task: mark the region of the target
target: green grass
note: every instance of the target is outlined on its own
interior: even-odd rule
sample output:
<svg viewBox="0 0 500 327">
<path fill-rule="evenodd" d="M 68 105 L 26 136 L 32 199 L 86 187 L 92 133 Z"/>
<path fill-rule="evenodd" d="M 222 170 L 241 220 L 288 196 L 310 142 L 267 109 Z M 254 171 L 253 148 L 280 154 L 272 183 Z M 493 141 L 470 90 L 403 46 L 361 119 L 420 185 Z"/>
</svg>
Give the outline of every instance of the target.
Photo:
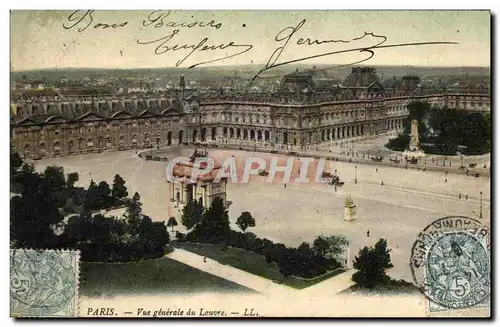
<svg viewBox="0 0 500 327">
<path fill-rule="evenodd" d="M 207 273 L 169 258 L 163 258 L 127 263 L 80 263 L 80 294 L 92 297 L 124 295 L 157 294 L 181 294 L 205 292 L 227 293 L 234 292 L 250 292 L 254 291 L 229 281 Z"/>
<path fill-rule="evenodd" d="M 345 271 L 342 267 L 338 269 L 334 270 L 317 277 L 309 279 L 305 279 L 300 277 L 294 276 L 287 276 L 282 284 L 284 284 L 297 289 L 303 289 L 311 286 L 326 280 L 342 273 Z"/>
<path fill-rule="evenodd" d="M 281 284 L 297 289 L 303 289 L 325 280 L 343 272 L 343 269 L 338 269 L 312 279 L 306 279 L 294 276 L 284 276 L 280 273 L 278 265 L 274 262 L 268 263 L 263 255 L 241 249 L 230 247 L 225 251 L 222 251 L 217 245 L 190 243 L 177 243 L 177 246 L 191 252 L 210 258 L 219 262 L 245 271 L 274 281 Z"/>
<path fill-rule="evenodd" d="M 341 293 L 357 293 L 361 295 L 378 294 L 380 295 L 415 294 L 420 292 L 418 288 L 413 284 L 409 282 L 402 280 L 397 280 L 391 279 L 387 283 L 375 286 L 373 289 L 364 288 L 357 285 L 354 285 L 347 289 Z"/>
</svg>

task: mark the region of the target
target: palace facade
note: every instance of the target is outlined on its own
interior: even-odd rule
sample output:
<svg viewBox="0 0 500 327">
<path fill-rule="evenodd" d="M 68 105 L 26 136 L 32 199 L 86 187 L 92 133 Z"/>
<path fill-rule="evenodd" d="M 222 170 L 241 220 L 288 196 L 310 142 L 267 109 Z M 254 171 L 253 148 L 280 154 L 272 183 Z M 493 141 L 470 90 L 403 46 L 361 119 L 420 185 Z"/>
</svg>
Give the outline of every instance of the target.
<svg viewBox="0 0 500 327">
<path fill-rule="evenodd" d="M 64 98 L 40 98 L 19 100 L 12 103 L 11 134 L 12 146 L 21 156 L 35 158 L 141 148 L 161 147 L 179 144 L 189 144 L 202 142 L 303 150 L 335 142 L 365 137 L 402 129 L 408 116 L 407 104 L 413 100 L 427 101 L 440 108 L 451 108 L 484 112 L 490 112 L 490 95 L 486 93 L 470 93 L 424 92 L 416 86 L 417 80 L 409 77 L 403 81 L 404 89 L 385 89 L 376 78 L 364 75 L 375 74 L 374 70 L 353 68 L 353 72 L 346 80 L 345 85 L 329 89 L 317 89 L 310 78 L 301 73 L 295 84 L 293 73 L 285 77 L 279 90 L 273 93 L 233 95 L 224 94 L 196 95 L 186 96 L 183 77 L 177 89 L 165 97 L 122 97 L 104 96 L 97 98 L 84 97 Z"/>
</svg>

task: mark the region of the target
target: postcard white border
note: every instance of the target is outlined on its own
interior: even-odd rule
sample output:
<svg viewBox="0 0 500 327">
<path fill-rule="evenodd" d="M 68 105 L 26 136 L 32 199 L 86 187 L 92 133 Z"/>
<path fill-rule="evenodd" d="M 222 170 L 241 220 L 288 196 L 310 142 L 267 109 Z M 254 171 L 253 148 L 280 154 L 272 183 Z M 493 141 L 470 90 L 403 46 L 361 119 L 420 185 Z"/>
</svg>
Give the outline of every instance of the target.
<svg viewBox="0 0 500 327">
<path fill-rule="evenodd" d="M 170 2 L 162 1 L 120 1 L 117 7 L 116 2 L 97 0 L 89 0 L 81 3 L 84 8 L 105 9 L 144 9 L 149 8 L 190 9 L 297 9 L 305 10 L 318 9 L 343 9 L 347 10 L 374 9 L 433 9 L 490 9 L 497 15 L 500 11 L 500 3 L 496 0 L 487 1 L 483 0 L 467 1 L 444 1 L 439 3 L 434 0 L 423 0 L 411 3 L 391 0 L 379 1 L 358 0 L 332 2 L 318 0 L 300 1 L 281 1 L 281 3 L 259 0 L 241 2 L 233 1 L 203 1 L 199 0 Z M 1 153 L 7 154 L 10 146 L 8 105 L 9 101 L 9 59 L 9 40 L 10 36 L 9 25 L 9 9 L 75 9 L 76 3 L 58 0 L 47 2 L 42 2 L 33 0 L 25 1 L 8 2 L 4 1 L 0 4 L 1 8 L 0 15 L 2 49 L 1 54 L 0 67 L 2 74 L 1 102 L 4 106 L 4 112 L 0 117 L 3 128 L 0 140 Z M 1 228 L 5 248 L 0 252 L 1 262 L 8 262 L 9 217 L 8 187 L 2 187 L 3 192 L 0 197 L 4 228 Z M 0 314 L 1 320 L 9 326 L 15 323 L 9 316 L 9 297 L 8 286 L 9 266 L 4 264 L 1 273 L 3 281 L 0 285 L 1 295 Z M 9 185 L 9 161 L 3 159 L 0 163 L 2 170 L 1 179 L 2 185 Z M 104 326 L 109 323 L 120 324 L 124 321 L 85 321 L 95 326 Z M 431 321 L 420 320 L 412 322 L 429 326 L 438 325 L 439 321 Z M 364 322 L 332 321 L 335 325 L 359 325 Z M 260 326 L 277 323 L 277 321 L 257 321 L 252 323 Z M 148 322 L 134 321 L 128 325 L 143 326 Z M 500 149 L 499 140 L 495 139 L 495 153 L 499 153 Z M 495 18 L 493 30 L 498 33 L 498 17 Z M 495 71 L 491 73 L 496 77 L 498 72 L 497 62 L 494 63 Z M 492 96 L 497 99 L 497 90 L 495 82 Z M 500 195 L 495 191 L 495 203 L 499 203 Z M 182 322 L 168 321 L 169 326 L 180 324 Z M 498 169 L 500 165 L 495 159 L 494 170 Z M 70 324 L 80 324 L 86 322 L 78 321 L 71 321 Z M 472 325 L 479 324 L 479 321 L 468 321 Z M 493 60 L 498 58 L 498 54 L 495 50 Z M 495 271 L 498 271 L 498 260 L 495 264 Z M 281 321 L 280 324 L 287 324 L 291 321 Z M 495 309 L 498 309 L 498 301 L 495 301 Z M 189 321 L 188 325 L 200 323 Z M 495 125 L 494 130 L 498 131 L 500 127 Z M 495 251 L 497 251 L 499 242 L 496 242 Z M 16 8 L 8 7 L 12 2 Z M 364 321 L 371 324 L 376 321 Z M 228 324 L 238 323 L 237 321 L 233 321 Z M 300 323 L 306 324 L 309 322 L 301 321 Z M 382 320 L 377 323 L 386 323 Z"/>
</svg>

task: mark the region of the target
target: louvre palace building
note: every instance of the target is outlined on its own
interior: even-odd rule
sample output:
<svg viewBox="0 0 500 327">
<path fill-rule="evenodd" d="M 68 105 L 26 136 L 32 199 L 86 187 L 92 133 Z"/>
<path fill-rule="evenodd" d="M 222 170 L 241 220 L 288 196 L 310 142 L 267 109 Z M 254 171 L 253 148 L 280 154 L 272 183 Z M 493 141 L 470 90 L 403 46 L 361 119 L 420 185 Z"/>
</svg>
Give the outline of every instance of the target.
<svg viewBox="0 0 500 327">
<path fill-rule="evenodd" d="M 151 97 L 141 96 L 56 96 L 13 99 L 11 105 L 11 138 L 12 148 L 25 158 L 37 158 L 98 152 L 161 147 L 183 144 L 221 144 L 306 151 L 335 143 L 361 139 L 402 129 L 408 116 L 407 104 L 412 101 L 426 101 L 437 107 L 490 112 L 490 99 L 489 88 L 473 87 L 453 92 L 422 87 L 418 77 L 407 76 L 400 79 L 382 83 L 373 67 L 354 67 L 341 86 L 316 78 L 313 71 L 297 72 L 284 76 L 278 87 L 269 92 L 246 92 L 240 93 L 217 91 L 205 93 L 188 93 L 182 75 L 178 86 L 160 96 Z"/>
</svg>

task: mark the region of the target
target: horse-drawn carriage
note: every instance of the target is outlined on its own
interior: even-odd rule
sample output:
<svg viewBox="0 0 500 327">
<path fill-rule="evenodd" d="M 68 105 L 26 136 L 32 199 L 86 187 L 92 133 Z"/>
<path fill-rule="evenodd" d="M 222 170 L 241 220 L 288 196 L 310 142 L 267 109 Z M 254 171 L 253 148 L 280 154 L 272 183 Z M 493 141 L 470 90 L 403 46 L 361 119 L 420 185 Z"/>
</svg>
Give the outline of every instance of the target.
<svg viewBox="0 0 500 327">
<path fill-rule="evenodd" d="M 406 156 L 406 161 L 412 164 L 416 164 L 418 163 L 418 159 L 414 157 L 409 158 L 407 157 Z"/>
<path fill-rule="evenodd" d="M 371 160 L 377 162 L 381 162 L 383 159 L 383 157 L 379 155 L 378 155 L 374 157 L 371 157 Z"/>
<path fill-rule="evenodd" d="M 267 176 L 270 174 L 265 170 L 260 170 L 259 172 L 259 176 Z"/>
<path fill-rule="evenodd" d="M 396 157 L 392 158 L 390 158 L 390 161 L 395 163 L 399 163 L 402 161 Z"/>
<path fill-rule="evenodd" d="M 469 166 L 469 168 L 475 168 L 477 165 L 477 163 L 470 163 Z"/>
<path fill-rule="evenodd" d="M 322 178 L 332 178 L 333 176 L 331 173 L 327 172 L 323 172 L 322 174 Z"/>
<path fill-rule="evenodd" d="M 345 182 L 340 180 L 339 176 L 333 176 L 331 183 L 331 185 L 338 186 L 343 186 Z"/>
</svg>

